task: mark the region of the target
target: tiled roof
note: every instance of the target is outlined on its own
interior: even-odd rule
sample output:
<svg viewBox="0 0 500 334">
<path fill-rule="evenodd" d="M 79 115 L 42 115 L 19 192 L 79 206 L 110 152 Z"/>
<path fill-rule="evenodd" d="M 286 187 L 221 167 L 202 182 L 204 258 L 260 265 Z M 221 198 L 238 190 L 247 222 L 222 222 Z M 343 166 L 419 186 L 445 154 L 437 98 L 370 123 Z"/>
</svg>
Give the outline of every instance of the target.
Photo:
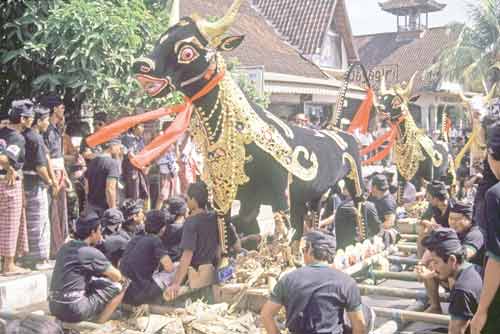
<svg viewBox="0 0 500 334">
<path fill-rule="evenodd" d="M 379 3 L 380 7 L 384 10 L 396 14 L 401 13 L 401 10 L 407 10 L 411 8 L 417 8 L 425 12 L 432 12 L 442 10 L 447 4 L 442 4 L 434 0 L 389 0 L 384 2 Z"/>
<path fill-rule="evenodd" d="M 242 65 L 247 66 L 264 66 L 265 72 L 272 72 L 317 78 L 325 78 L 326 76 L 318 67 L 302 57 L 295 49 L 282 40 L 276 33 L 273 28 L 269 26 L 263 16 L 258 13 L 249 3 L 250 0 L 245 0 L 241 6 L 238 18 L 228 34 L 245 35 L 245 40 L 235 51 L 225 54 L 225 58 L 237 57 Z M 205 16 L 214 16 L 221 17 L 230 6 L 234 0 L 185 0 L 180 2 L 181 10 L 181 16 L 189 16 L 195 13 Z"/>
<path fill-rule="evenodd" d="M 305 55 L 311 55 L 319 53 L 323 43 L 325 35 L 333 23 L 336 29 L 343 37 L 345 42 L 348 55 L 350 61 L 357 61 L 357 55 L 351 41 L 352 36 L 345 6 L 344 0 L 252 0 L 253 4 L 283 38 Z"/>
<path fill-rule="evenodd" d="M 458 35 L 447 27 L 439 27 L 437 28 L 432 28 L 420 33 L 420 38 L 408 38 L 408 33 L 384 33 L 371 35 L 367 35 L 354 37 L 354 43 L 359 53 L 360 59 L 372 76 L 372 84 L 379 85 L 374 81 L 380 79 L 381 73 L 386 72 L 387 84 L 390 85 L 404 81 L 408 81 L 415 72 L 419 71 L 414 87 L 415 91 L 430 90 L 435 89 L 439 77 L 437 73 L 432 73 L 422 78 L 422 73 L 435 63 L 442 51 L 457 41 Z"/>
</svg>

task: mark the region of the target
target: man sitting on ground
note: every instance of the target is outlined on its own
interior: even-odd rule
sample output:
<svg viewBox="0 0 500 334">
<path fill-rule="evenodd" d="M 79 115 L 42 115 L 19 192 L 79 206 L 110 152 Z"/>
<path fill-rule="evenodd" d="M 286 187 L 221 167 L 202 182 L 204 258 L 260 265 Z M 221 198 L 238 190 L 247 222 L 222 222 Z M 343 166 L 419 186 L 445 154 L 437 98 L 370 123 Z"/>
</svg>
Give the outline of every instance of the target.
<svg viewBox="0 0 500 334">
<path fill-rule="evenodd" d="M 121 211 L 114 208 L 112 208 L 105 211 L 101 220 L 103 231 L 102 230 L 104 241 L 100 249 L 112 263 L 116 268 L 125 250 L 128 243 L 131 239 L 129 235 L 121 228 L 125 220 Z"/>
<path fill-rule="evenodd" d="M 171 300 L 176 298 L 181 285 L 187 276 L 191 287 L 202 287 L 211 284 L 215 276 L 215 269 L 220 253 L 217 220 L 216 214 L 208 210 L 208 190 L 206 185 L 202 180 L 189 185 L 187 193 L 190 216 L 185 220 L 183 231 L 181 244 L 180 246 L 183 251 L 173 284 L 168 288 L 165 294 L 167 300 Z"/>
<path fill-rule="evenodd" d="M 459 334 L 466 333 L 469 323 L 477 309 L 482 287 L 482 281 L 481 277 L 474 267 L 466 261 L 464 249 L 455 231 L 448 228 L 439 228 L 434 230 L 422 240 L 422 244 L 431 251 L 431 259 L 433 268 L 436 276 L 442 281 L 454 280 L 450 293 L 450 301 L 449 312 L 451 319 L 449 326 L 448 333 L 453 334 Z"/>
<path fill-rule="evenodd" d="M 145 230 L 145 234 L 136 235 L 128 244 L 120 264 L 120 269 L 127 278 L 131 279 L 131 283 L 124 298 L 125 303 L 133 305 L 137 305 L 154 303 L 166 288 L 170 285 L 173 280 L 174 270 L 174 265 L 162 243 L 161 237 L 165 232 L 167 228 L 167 214 L 161 210 L 149 211 L 146 218 Z"/>
<path fill-rule="evenodd" d="M 484 239 L 482 234 L 478 227 L 472 223 L 472 206 L 468 204 L 457 202 L 449 209 L 449 223 L 451 229 L 455 231 L 464 250 L 464 260 L 471 262 L 480 274 L 482 271 L 482 259 L 484 251 Z M 449 281 L 440 282 L 433 272 L 424 267 L 432 268 L 432 263 L 430 263 L 432 259 L 430 250 L 427 249 L 422 258 L 421 263 L 426 267 L 421 266 L 417 267 L 417 273 L 423 278 L 429 297 L 430 306 L 427 311 L 433 313 L 443 313 L 439 301 L 439 282 L 446 288 L 452 285 Z M 422 240 L 422 246 L 425 246 Z"/>
<path fill-rule="evenodd" d="M 394 197 L 389 191 L 389 184 L 385 175 L 381 174 L 377 174 L 373 176 L 371 186 L 371 194 L 368 200 L 375 205 L 379 218 L 382 223 L 382 236 L 386 245 L 395 243 L 397 238 L 397 232 L 394 228 L 395 226 L 397 205 Z"/>
<path fill-rule="evenodd" d="M 125 199 L 120 207 L 120 209 L 123 214 L 125 220 L 122 226 L 124 232 L 129 235 L 129 238 L 133 238 L 136 234 L 142 234 L 144 231 L 144 223 L 145 219 L 144 212 L 144 204 L 143 200 Z"/>
<path fill-rule="evenodd" d="M 362 304 L 360 291 L 353 278 L 335 269 L 329 268 L 328 263 L 333 259 L 336 246 L 335 239 L 326 233 L 318 231 L 307 232 L 303 239 L 305 246 L 303 250 L 305 266 L 291 272 L 280 279 L 272 291 L 270 299 L 263 307 L 261 313 L 262 321 L 268 334 L 276 334 L 280 332 L 274 318 L 279 312 L 281 308 L 285 306 L 287 319 L 286 325 L 291 333 L 306 333 L 310 334 L 323 333 L 345 334 L 343 316 L 345 310 L 352 325 L 352 334 L 366 334 L 365 318 L 362 311 Z"/>
<path fill-rule="evenodd" d="M 102 240 L 100 220 L 97 216 L 80 217 L 76 223 L 76 229 L 75 233 L 77 240 L 71 240 L 64 244 L 57 253 L 54 271 L 51 282 L 49 301 L 50 312 L 61 321 L 70 322 L 77 322 L 89 320 L 95 320 L 99 323 L 106 322 L 121 302 L 126 290 L 127 282 L 120 273 L 107 259 L 104 254 L 93 246 Z M 123 285 L 119 282 L 126 283 Z"/>
</svg>

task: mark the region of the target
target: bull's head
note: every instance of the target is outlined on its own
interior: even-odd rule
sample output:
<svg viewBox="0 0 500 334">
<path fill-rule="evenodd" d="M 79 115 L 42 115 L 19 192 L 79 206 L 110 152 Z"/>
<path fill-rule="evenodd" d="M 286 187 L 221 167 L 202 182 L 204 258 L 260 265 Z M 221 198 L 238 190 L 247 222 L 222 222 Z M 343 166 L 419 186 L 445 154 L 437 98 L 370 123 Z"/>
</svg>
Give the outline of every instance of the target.
<svg viewBox="0 0 500 334">
<path fill-rule="evenodd" d="M 496 84 L 491 88 L 490 92 L 485 95 L 487 96 L 476 96 L 472 98 L 468 98 L 460 91 L 459 95 L 465 108 L 470 111 L 473 119 L 480 119 L 487 114 L 487 110 L 488 106 L 492 103 L 495 96 Z"/>
<path fill-rule="evenodd" d="M 189 96 L 194 95 L 204 84 L 216 70 L 215 56 L 218 51 L 231 51 L 241 44 L 244 36 L 222 37 L 235 21 L 239 8 L 243 0 L 235 0 L 225 16 L 213 22 L 194 15 L 173 23 L 166 33 L 162 35 L 149 55 L 136 60 L 132 66 L 137 79 L 148 94 L 153 97 L 163 97 L 174 91 L 179 90 Z"/>
<path fill-rule="evenodd" d="M 380 93 L 381 97 L 380 101 L 385 111 L 389 116 L 391 121 L 395 121 L 403 115 L 409 111 L 409 107 L 410 103 L 414 102 L 419 98 L 411 96 L 415 78 L 417 73 L 416 72 L 412 77 L 409 83 L 404 87 L 400 85 L 397 85 L 389 89 L 386 88 L 385 78 L 383 75 L 381 80 Z"/>
</svg>

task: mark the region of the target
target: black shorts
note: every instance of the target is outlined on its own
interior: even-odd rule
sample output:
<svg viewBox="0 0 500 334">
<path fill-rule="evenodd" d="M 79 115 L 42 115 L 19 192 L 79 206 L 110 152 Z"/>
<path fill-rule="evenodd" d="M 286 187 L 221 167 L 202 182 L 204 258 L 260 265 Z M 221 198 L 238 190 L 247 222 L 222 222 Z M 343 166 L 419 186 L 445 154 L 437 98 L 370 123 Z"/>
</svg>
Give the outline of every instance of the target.
<svg viewBox="0 0 500 334">
<path fill-rule="evenodd" d="M 123 301 L 124 303 L 136 306 L 144 304 L 152 304 L 162 299 L 162 295 L 163 293 L 160 287 L 152 280 L 148 281 L 142 281 L 139 283 L 132 280 L 125 294 Z"/>
<path fill-rule="evenodd" d="M 76 322 L 92 320 L 98 317 L 102 312 L 108 303 L 122 291 L 122 286 L 118 283 L 114 283 L 107 279 L 103 278 L 98 278 L 92 280 L 89 284 L 88 288 L 84 296 L 80 298 L 69 300 L 59 299 L 50 299 L 49 306 L 51 314 L 60 320 L 66 322 Z"/>
</svg>

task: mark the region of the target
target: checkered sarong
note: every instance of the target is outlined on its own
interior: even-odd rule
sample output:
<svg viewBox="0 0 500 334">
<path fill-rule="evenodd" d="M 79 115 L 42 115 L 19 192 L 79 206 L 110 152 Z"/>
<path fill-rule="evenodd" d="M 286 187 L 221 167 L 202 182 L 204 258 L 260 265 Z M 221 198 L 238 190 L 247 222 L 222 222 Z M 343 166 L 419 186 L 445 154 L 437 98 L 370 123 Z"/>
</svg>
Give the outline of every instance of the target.
<svg viewBox="0 0 500 334">
<path fill-rule="evenodd" d="M 27 249 L 26 225 L 22 215 L 23 211 L 23 201 L 22 180 L 17 180 L 13 186 L 8 186 L 6 180 L 0 180 L 0 256 L 6 256 L 13 257 L 16 255 L 16 251 L 20 254 L 24 253 Z"/>
<path fill-rule="evenodd" d="M 36 261 L 49 259 L 50 245 L 50 229 L 49 210 L 47 189 L 40 187 L 34 187 L 34 189 L 25 192 L 25 211 L 27 226 L 27 230 L 29 246 L 29 253 L 27 256 L 28 259 Z"/>
</svg>

